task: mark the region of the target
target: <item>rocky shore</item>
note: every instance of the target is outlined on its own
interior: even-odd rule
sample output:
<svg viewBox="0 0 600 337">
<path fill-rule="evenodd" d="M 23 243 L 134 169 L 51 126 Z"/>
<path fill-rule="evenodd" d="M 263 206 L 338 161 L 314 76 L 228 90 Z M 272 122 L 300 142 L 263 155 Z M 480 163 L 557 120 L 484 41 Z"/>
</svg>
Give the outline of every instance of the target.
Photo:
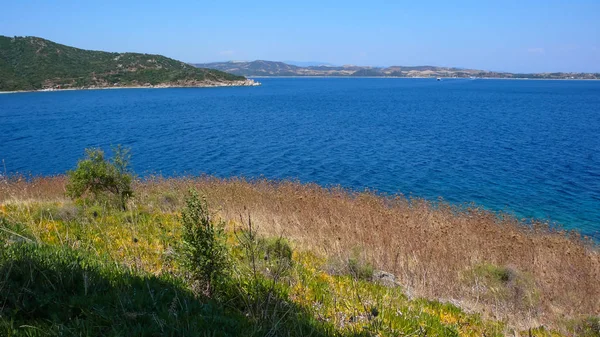
<svg viewBox="0 0 600 337">
<path fill-rule="evenodd" d="M 12 93 L 33 92 L 67 91 L 78 90 L 93 90 L 118 89 L 167 88 L 199 88 L 222 87 L 260 86 L 262 84 L 249 78 L 244 80 L 230 81 L 181 81 L 165 83 L 154 85 L 147 83 L 143 84 L 123 85 L 116 83 L 112 85 L 104 84 L 82 87 L 73 87 L 63 88 L 55 87 L 36 90 L 10 91 L 0 91 L 0 94 Z"/>
<path fill-rule="evenodd" d="M 260 86 L 261 82 L 257 82 L 251 79 L 244 79 L 246 80 L 222 81 L 188 81 L 190 80 L 183 81 L 171 82 L 162 84 L 154 85 L 147 84 L 141 85 L 138 87 L 153 88 L 162 88 L 185 87 L 224 87 L 247 86 Z"/>
</svg>

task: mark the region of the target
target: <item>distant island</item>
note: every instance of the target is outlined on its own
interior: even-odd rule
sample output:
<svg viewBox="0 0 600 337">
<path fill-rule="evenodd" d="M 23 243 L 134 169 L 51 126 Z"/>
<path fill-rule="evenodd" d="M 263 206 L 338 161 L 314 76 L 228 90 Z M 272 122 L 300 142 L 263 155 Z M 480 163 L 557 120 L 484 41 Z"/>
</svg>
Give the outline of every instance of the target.
<svg viewBox="0 0 600 337">
<path fill-rule="evenodd" d="M 250 86 L 259 84 L 240 75 L 235 75 L 217 70 L 198 68 L 182 62 L 159 55 L 135 53 L 115 53 L 85 50 L 67 46 L 37 37 L 12 37 L 0 36 L 0 91 L 15 91 L 104 88 L 135 87 L 203 87 L 226 86 Z"/>
<path fill-rule="evenodd" d="M 236 61 L 192 64 L 197 67 L 215 69 L 242 76 L 338 76 L 361 77 L 399 77 L 408 78 L 435 77 L 448 78 L 502 78 L 525 79 L 600 79 L 600 73 L 567 73 L 563 72 L 545 73 L 512 73 L 449 67 L 425 66 L 402 66 L 380 67 L 347 65 L 343 66 L 315 65 L 317 66 L 298 66 L 280 62 L 257 60 L 248 62 L 242 61 Z"/>
</svg>

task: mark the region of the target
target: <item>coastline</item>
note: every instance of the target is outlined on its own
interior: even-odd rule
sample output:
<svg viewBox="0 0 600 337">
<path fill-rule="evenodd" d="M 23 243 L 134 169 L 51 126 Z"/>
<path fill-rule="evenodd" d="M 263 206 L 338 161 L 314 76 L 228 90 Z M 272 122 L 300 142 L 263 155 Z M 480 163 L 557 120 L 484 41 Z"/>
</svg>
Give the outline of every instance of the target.
<svg viewBox="0 0 600 337">
<path fill-rule="evenodd" d="M 311 76 L 313 75 L 305 76 L 266 76 L 263 75 L 259 76 L 246 76 L 249 78 L 318 78 L 335 78 L 358 79 L 425 79 L 429 79 L 436 80 L 437 77 L 409 77 L 387 76 L 323 76 L 319 75 Z M 544 80 L 553 81 L 599 81 L 600 79 L 582 79 L 573 78 L 575 79 L 561 78 L 519 78 L 497 77 L 478 77 L 474 78 L 464 77 L 439 77 L 443 80 L 457 80 L 461 79 L 466 80 L 521 80 L 546 81 Z"/>
<path fill-rule="evenodd" d="M 30 90 L 4 91 L 0 91 L 0 94 L 31 93 L 36 92 L 52 92 L 69 91 L 92 90 L 138 89 L 154 89 L 177 88 L 208 88 L 229 87 L 260 86 L 263 84 L 254 80 L 264 78 L 268 79 L 277 78 L 302 79 L 318 78 L 319 79 L 329 78 L 358 79 L 428 79 L 435 80 L 435 77 L 405 77 L 383 76 L 361 76 L 357 77 L 349 76 L 248 76 L 248 79 L 243 81 L 219 82 L 213 82 L 209 83 L 188 85 L 184 84 L 170 84 L 126 86 L 97 86 L 87 87 L 65 88 L 58 89 L 54 88 Z M 566 79 L 558 78 L 554 79 L 550 78 L 513 78 L 491 77 L 470 78 L 462 77 L 458 78 L 446 77 L 441 77 L 441 80 L 508 80 L 547 81 L 597 81 L 600 79 Z"/>
<path fill-rule="evenodd" d="M 32 90 L 2 91 L 0 91 L 0 94 L 31 93 L 34 92 L 50 92 L 69 91 L 92 90 L 105 90 L 128 89 L 155 89 L 178 88 L 207 88 L 230 87 L 246 87 L 259 86 L 262 84 L 252 79 L 243 80 L 226 82 L 207 82 L 199 84 L 198 83 L 190 84 L 169 84 L 147 85 L 125 86 L 95 86 L 87 87 L 65 88 L 52 88 Z"/>
</svg>

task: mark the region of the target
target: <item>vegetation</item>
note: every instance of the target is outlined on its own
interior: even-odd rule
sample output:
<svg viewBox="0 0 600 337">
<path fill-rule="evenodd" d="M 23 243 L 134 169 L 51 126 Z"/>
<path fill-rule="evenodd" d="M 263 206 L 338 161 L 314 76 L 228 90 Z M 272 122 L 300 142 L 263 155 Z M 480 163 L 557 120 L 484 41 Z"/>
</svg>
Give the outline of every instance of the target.
<svg viewBox="0 0 600 337">
<path fill-rule="evenodd" d="M 3 305 L 0 318 L 0 336 L 48 336 L 59 335 L 112 336 L 201 335 L 207 331 L 222 329 L 222 335 L 232 335 L 243 321 L 219 305 L 197 301 L 178 279 L 165 275 L 157 276 L 146 273 L 131 271 L 116 265 L 108 259 L 95 256 L 83 250 L 74 250 L 64 246 L 58 247 L 39 242 L 31 243 L 12 244 L 0 250 L 0 271 L 3 276 L 1 298 Z M 202 315 L 202 321 L 195 318 Z"/>
<path fill-rule="evenodd" d="M 99 335 L 329 336 L 491 336 L 512 335 L 553 336 L 598 336 L 598 282 L 599 263 L 597 249 L 591 242 L 535 224 L 528 225 L 472 208 L 453 208 L 442 203 L 433 205 L 420 200 L 389 197 L 287 182 L 224 180 L 209 177 L 164 179 L 152 178 L 132 184 L 134 192 L 126 210 L 101 198 L 93 203 L 74 202 L 64 196 L 67 176 L 45 178 L 10 177 L 0 181 L 0 336 Z M 397 281 L 391 284 L 378 283 L 370 276 L 378 269 L 394 273 Z"/>
<path fill-rule="evenodd" d="M 495 336 L 501 335 L 504 324 L 484 321 L 478 315 L 466 314 L 456 306 L 423 300 L 409 300 L 399 288 L 388 288 L 345 275 L 330 275 L 325 271 L 326 259 L 305 251 L 296 251 L 278 238 L 263 238 L 246 230 L 235 235 L 230 225 L 225 252 L 234 273 L 224 279 L 218 296 L 206 297 L 196 293 L 186 274 L 195 270 L 192 263 L 181 263 L 170 248 L 176 245 L 179 237 L 186 237 L 185 228 L 176 215 L 149 213 L 143 208 L 127 211 L 108 208 L 95 217 L 84 210 L 79 217 L 66 222 L 43 217 L 40 222 L 27 218 L 28 209 L 44 207 L 48 204 L 11 204 L 5 206 L 1 235 L 5 244 L 0 249 L 1 293 L 0 334 L 10 336 L 96 335 L 117 336 L 194 335 L 227 336 L 353 336 L 413 334 L 440 336 L 455 336 L 460 333 Z M 199 200 L 193 196 L 187 203 L 194 204 Z M 277 264 L 286 268 L 272 268 Z"/>
<path fill-rule="evenodd" d="M 211 297 L 215 288 L 221 285 L 226 275 L 227 267 L 226 249 L 223 242 L 223 223 L 211 221 L 207 203 L 205 199 L 200 199 L 196 191 L 192 190 L 187 200 L 185 209 L 182 211 L 181 220 L 183 227 L 182 240 L 183 238 L 183 253 L 184 257 L 183 264 L 190 273 L 194 283 L 206 296 Z"/>
<path fill-rule="evenodd" d="M 86 149 L 86 158 L 78 162 L 76 169 L 68 172 L 69 181 L 66 187 L 67 195 L 73 198 L 80 198 L 91 194 L 93 201 L 105 200 L 111 196 L 118 205 L 124 210 L 126 209 L 126 203 L 133 193 L 131 186 L 133 176 L 129 169 L 129 165 L 130 157 L 129 150 L 119 145 L 113 149 L 114 155 L 113 160 L 107 161 L 104 157 L 104 152 L 99 149 Z"/>
<path fill-rule="evenodd" d="M 356 71 L 351 74 L 351 76 L 360 77 L 374 77 L 385 76 L 387 75 L 380 70 L 378 69 L 370 69 L 366 68 L 368 69 L 361 69 Z"/>
<path fill-rule="evenodd" d="M 70 47 L 37 37 L 12 37 L 0 36 L 0 91 L 32 90 L 50 88 L 106 87 L 152 85 L 165 84 L 187 86 L 226 82 L 236 80 L 244 80 L 245 78 L 216 70 L 202 69 L 159 55 L 131 53 L 114 53 L 84 50 Z"/>
<path fill-rule="evenodd" d="M 600 79 L 600 73 L 547 73 L 519 74 L 450 67 L 424 66 L 401 66 L 379 67 L 349 65 L 339 66 L 299 66 L 273 61 L 255 60 L 257 61 L 243 62 L 237 61 L 196 64 L 196 66 L 220 70 L 243 76 L 341 76 L 364 77 L 423 77 L 468 78 L 472 77 L 483 78 L 508 78 L 531 79 Z"/>
</svg>

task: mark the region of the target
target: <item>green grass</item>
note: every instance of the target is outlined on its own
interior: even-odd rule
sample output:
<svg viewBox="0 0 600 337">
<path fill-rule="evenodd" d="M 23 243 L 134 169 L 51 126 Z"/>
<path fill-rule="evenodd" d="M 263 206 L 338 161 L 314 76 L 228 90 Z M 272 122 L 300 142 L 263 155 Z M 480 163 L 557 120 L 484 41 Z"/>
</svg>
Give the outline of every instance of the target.
<svg viewBox="0 0 600 337">
<path fill-rule="evenodd" d="M 387 287 L 370 281 L 361 263 L 356 256 L 346 262 L 348 273 L 329 273 L 331 261 L 312 252 L 294 249 L 294 243 L 282 238 L 259 238 L 247 224 L 230 222 L 226 224 L 226 243 L 232 271 L 222 288 L 211 299 L 195 293 L 186 270 L 182 267 L 180 251 L 181 227 L 178 210 L 169 201 L 159 207 L 134 205 L 125 211 L 99 205 L 79 205 L 68 202 L 12 201 L 0 206 L 0 336 L 325 336 L 501 336 L 509 332 L 503 322 L 488 321 L 475 314 L 467 313 L 450 303 L 408 298 L 401 287 Z M 510 281 L 512 276 L 494 267 L 483 266 L 474 273 L 501 283 Z M 594 324 L 576 326 L 581 335 L 593 336 Z M 542 329 L 532 332 L 538 336 L 545 336 L 551 333 Z"/>
<path fill-rule="evenodd" d="M 120 267 L 106 259 L 71 249 L 32 244 L 18 244 L 2 250 L 0 260 L 0 274 L 4 276 L 1 295 L 3 306 L 0 322 L 0 334 L 8 336 L 36 336 L 52 335 L 105 336 L 200 335 L 205 334 L 227 336 L 233 335 L 241 329 L 247 329 L 248 322 L 237 313 L 225 308 L 217 303 L 197 301 L 179 279 L 164 275 L 158 276 L 132 272 Z"/>
</svg>

